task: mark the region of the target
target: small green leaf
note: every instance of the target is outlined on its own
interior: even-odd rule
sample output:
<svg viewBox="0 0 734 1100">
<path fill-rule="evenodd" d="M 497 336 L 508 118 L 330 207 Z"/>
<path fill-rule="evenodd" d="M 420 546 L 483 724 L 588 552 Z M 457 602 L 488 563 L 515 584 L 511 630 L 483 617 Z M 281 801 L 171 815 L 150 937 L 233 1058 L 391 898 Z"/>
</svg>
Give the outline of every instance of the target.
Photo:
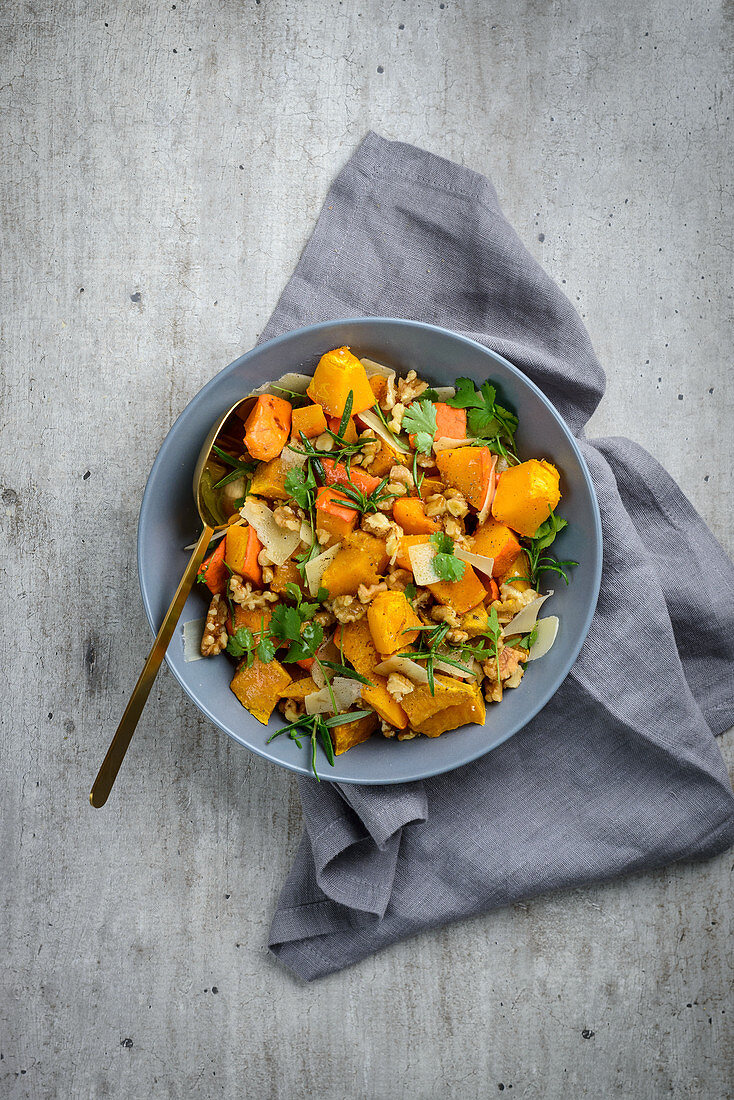
<svg viewBox="0 0 734 1100">
<path fill-rule="evenodd" d="M 415 444 L 416 450 L 422 453 L 429 453 L 437 431 L 436 408 L 432 402 L 425 400 L 413 402 L 407 409 L 402 420 L 402 426 L 405 431 L 416 436 Z"/>
</svg>

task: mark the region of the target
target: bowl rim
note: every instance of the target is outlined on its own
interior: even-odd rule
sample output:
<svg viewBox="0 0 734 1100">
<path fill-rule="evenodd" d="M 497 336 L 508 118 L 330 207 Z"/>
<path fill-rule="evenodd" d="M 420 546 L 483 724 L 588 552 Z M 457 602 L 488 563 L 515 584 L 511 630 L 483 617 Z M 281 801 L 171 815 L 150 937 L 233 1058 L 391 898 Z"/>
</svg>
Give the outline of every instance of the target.
<svg viewBox="0 0 734 1100">
<path fill-rule="evenodd" d="M 136 558 L 140 591 L 146 617 L 154 636 L 158 629 L 152 612 L 151 597 L 144 579 L 142 535 L 152 503 L 149 494 L 150 485 L 159 466 L 165 462 L 167 445 L 181 419 L 194 401 L 216 384 L 222 375 L 235 371 L 264 348 L 284 344 L 304 334 L 315 334 L 339 326 L 354 325 L 377 327 L 386 323 L 440 333 L 478 349 L 491 360 L 499 361 L 527 387 L 549 411 L 566 437 L 579 466 L 591 500 L 595 538 L 592 581 L 593 598 L 589 602 L 577 642 L 569 652 L 552 688 L 546 691 L 522 718 L 511 725 L 501 738 L 488 746 L 464 753 L 452 764 L 438 766 L 434 769 L 417 769 L 414 775 L 401 775 L 399 779 L 364 777 L 333 777 L 320 773 L 321 782 L 386 786 L 423 780 L 455 770 L 478 759 L 507 741 L 535 718 L 559 690 L 575 662 L 586 639 L 596 609 L 601 583 L 603 556 L 602 526 L 598 499 L 588 467 L 573 434 L 561 415 L 539 387 L 516 366 L 499 353 L 475 340 L 451 329 L 421 321 L 385 316 L 335 318 L 294 329 L 256 345 L 221 369 L 187 402 L 167 432 L 148 474 L 138 517 Z M 222 732 L 226 734 L 237 744 L 276 765 L 300 775 L 312 777 L 311 770 L 294 759 L 294 763 L 273 759 L 264 738 L 262 747 L 242 743 L 191 690 L 165 654 L 166 664 L 179 684 L 201 712 Z"/>
</svg>

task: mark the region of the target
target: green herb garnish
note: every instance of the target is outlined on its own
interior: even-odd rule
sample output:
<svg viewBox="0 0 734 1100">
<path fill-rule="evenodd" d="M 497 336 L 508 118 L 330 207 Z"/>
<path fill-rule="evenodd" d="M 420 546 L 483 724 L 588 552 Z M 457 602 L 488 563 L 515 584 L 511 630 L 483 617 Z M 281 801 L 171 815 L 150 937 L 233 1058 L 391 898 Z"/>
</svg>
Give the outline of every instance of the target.
<svg viewBox="0 0 734 1100">
<path fill-rule="evenodd" d="M 428 400 L 420 400 L 412 403 L 407 409 L 403 416 L 402 423 L 402 428 L 411 434 L 415 434 L 415 448 L 417 452 L 429 454 L 437 431 L 436 406 Z"/>
<path fill-rule="evenodd" d="M 456 379 L 456 393 L 454 397 L 446 399 L 445 403 L 452 407 L 467 409 L 467 428 L 470 435 L 487 442 L 496 442 L 501 453 L 505 453 L 503 439 L 510 447 L 514 447 L 514 435 L 518 426 L 518 418 L 511 412 L 496 402 L 496 388 L 487 380 L 478 391 L 474 382 L 468 378 L 462 377 Z"/>
<path fill-rule="evenodd" d="M 441 580 L 457 582 L 462 579 L 465 571 L 465 563 L 454 555 L 454 540 L 443 532 L 436 532 L 430 536 L 430 541 L 437 551 L 431 563 L 436 573 Z"/>
<path fill-rule="evenodd" d="M 533 588 L 537 589 L 538 581 L 541 573 L 548 571 L 554 572 L 562 576 L 567 585 L 569 580 L 566 570 L 578 565 L 578 562 L 570 560 L 559 560 L 551 555 L 543 555 L 542 551 L 548 548 L 554 541 L 558 533 L 567 526 L 567 520 L 557 517 L 552 510 L 548 517 L 524 547 L 528 556 L 530 567 L 530 582 Z"/>
<path fill-rule="evenodd" d="M 314 777 L 320 782 L 320 777 L 316 769 L 317 749 L 317 741 L 321 743 L 329 764 L 333 767 L 335 763 L 334 749 L 329 730 L 337 726 L 347 724 L 373 714 L 373 710 L 360 710 L 325 718 L 321 715 L 305 715 L 276 731 L 267 740 L 268 744 L 277 737 L 285 733 L 302 748 L 300 737 L 309 737 L 311 741 L 311 764 Z"/>
<path fill-rule="evenodd" d="M 386 490 L 389 478 L 385 477 L 371 493 L 367 494 L 352 484 L 347 485 L 339 484 L 339 491 L 349 498 L 345 501 L 340 501 L 341 506 L 355 510 L 362 514 L 378 512 L 380 504 L 401 494 Z"/>
</svg>

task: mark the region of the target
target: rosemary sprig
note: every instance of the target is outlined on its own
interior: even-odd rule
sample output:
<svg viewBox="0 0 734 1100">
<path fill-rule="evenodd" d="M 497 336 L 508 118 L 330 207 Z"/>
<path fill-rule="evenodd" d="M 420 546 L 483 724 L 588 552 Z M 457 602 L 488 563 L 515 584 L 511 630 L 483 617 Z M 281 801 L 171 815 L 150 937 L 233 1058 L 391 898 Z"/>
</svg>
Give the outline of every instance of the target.
<svg viewBox="0 0 734 1100">
<path fill-rule="evenodd" d="M 373 713 L 371 710 L 359 710 L 335 715 L 326 719 L 321 715 L 304 715 L 276 731 L 267 740 L 268 744 L 280 735 L 285 733 L 301 747 L 300 737 L 309 737 L 311 741 L 311 764 L 314 777 L 320 782 L 320 777 L 316 768 L 317 750 L 317 739 L 321 744 L 329 763 L 333 767 L 335 763 L 334 747 L 329 730 L 335 727 L 356 721 Z"/>
<path fill-rule="evenodd" d="M 373 491 L 368 494 L 353 485 L 339 484 L 339 491 L 347 496 L 348 500 L 341 502 L 343 507 L 353 509 L 361 514 L 375 513 L 379 510 L 379 506 L 386 501 L 401 495 L 386 489 L 389 480 L 386 476 Z"/>
</svg>

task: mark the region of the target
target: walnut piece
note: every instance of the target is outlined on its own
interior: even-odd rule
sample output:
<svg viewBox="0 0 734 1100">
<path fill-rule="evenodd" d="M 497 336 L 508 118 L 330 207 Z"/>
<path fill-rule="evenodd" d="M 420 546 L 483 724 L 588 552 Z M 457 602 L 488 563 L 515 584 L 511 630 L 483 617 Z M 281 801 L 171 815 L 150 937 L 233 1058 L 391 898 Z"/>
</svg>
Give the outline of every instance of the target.
<svg viewBox="0 0 734 1100">
<path fill-rule="evenodd" d="M 228 637 L 226 628 L 227 614 L 227 605 L 220 595 L 216 594 L 212 599 L 207 614 L 200 648 L 201 654 L 206 657 L 220 654 L 226 648 Z"/>
<path fill-rule="evenodd" d="M 362 531 L 376 536 L 382 538 L 388 535 L 391 529 L 391 525 L 390 521 L 384 513 L 371 513 L 363 515 L 361 523 L 361 527 Z"/>
<path fill-rule="evenodd" d="M 269 591 L 261 591 L 254 589 L 250 582 L 243 582 L 238 576 L 234 575 L 230 577 L 229 586 L 230 596 L 235 603 L 249 610 L 263 609 L 270 603 L 278 602 L 278 595 Z"/>
<path fill-rule="evenodd" d="M 398 402 L 394 404 L 392 411 L 392 417 L 388 424 L 389 429 L 396 434 L 400 433 L 402 426 L 402 421 L 406 410 L 404 403 Z"/>
<path fill-rule="evenodd" d="M 362 618 L 366 612 L 366 606 L 358 601 L 354 595 L 341 595 L 336 597 L 327 605 L 339 623 L 344 624 L 354 622 Z"/>
<path fill-rule="evenodd" d="M 275 508 L 273 515 L 276 524 L 284 530 L 299 531 L 301 526 L 302 518 L 298 516 L 291 506 L 282 505 Z"/>
<path fill-rule="evenodd" d="M 389 694 L 399 703 L 404 696 L 410 693 L 414 690 L 414 684 L 406 677 L 398 673 L 391 673 L 388 678 L 386 688 Z"/>
<path fill-rule="evenodd" d="M 414 480 L 411 471 L 406 467 L 399 465 L 394 465 L 389 472 L 389 482 L 394 485 L 396 483 L 402 483 L 408 489 L 414 488 Z"/>
<path fill-rule="evenodd" d="M 431 494 L 427 499 L 424 508 L 425 515 L 429 518 L 435 518 L 444 515 L 447 510 L 447 502 L 445 498 L 442 494 Z"/>
<path fill-rule="evenodd" d="M 406 570 L 399 568 L 391 571 L 388 576 L 387 581 L 387 588 L 391 590 L 404 592 L 405 588 L 413 581 L 413 574 Z"/>
<path fill-rule="evenodd" d="M 360 602 L 366 605 L 370 603 L 379 593 L 388 591 L 388 585 L 384 582 L 380 582 L 372 585 L 359 584 L 357 594 Z"/>
<path fill-rule="evenodd" d="M 430 614 L 434 622 L 442 623 L 446 623 L 451 627 L 455 629 L 460 627 L 461 622 L 460 618 L 454 609 L 447 605 L 438 605 L 433 607 Z"/>
<path fill-rule="evenodd" d="M 428 384 L 418 379 L 415 370 L 410 370 L 404 379 L 399 380 L 397 386 L 397 393 L 399 401 L 403 404 L 407 405 L 418 397 L 421 393 L 428 388 Z"/>
</svg>

